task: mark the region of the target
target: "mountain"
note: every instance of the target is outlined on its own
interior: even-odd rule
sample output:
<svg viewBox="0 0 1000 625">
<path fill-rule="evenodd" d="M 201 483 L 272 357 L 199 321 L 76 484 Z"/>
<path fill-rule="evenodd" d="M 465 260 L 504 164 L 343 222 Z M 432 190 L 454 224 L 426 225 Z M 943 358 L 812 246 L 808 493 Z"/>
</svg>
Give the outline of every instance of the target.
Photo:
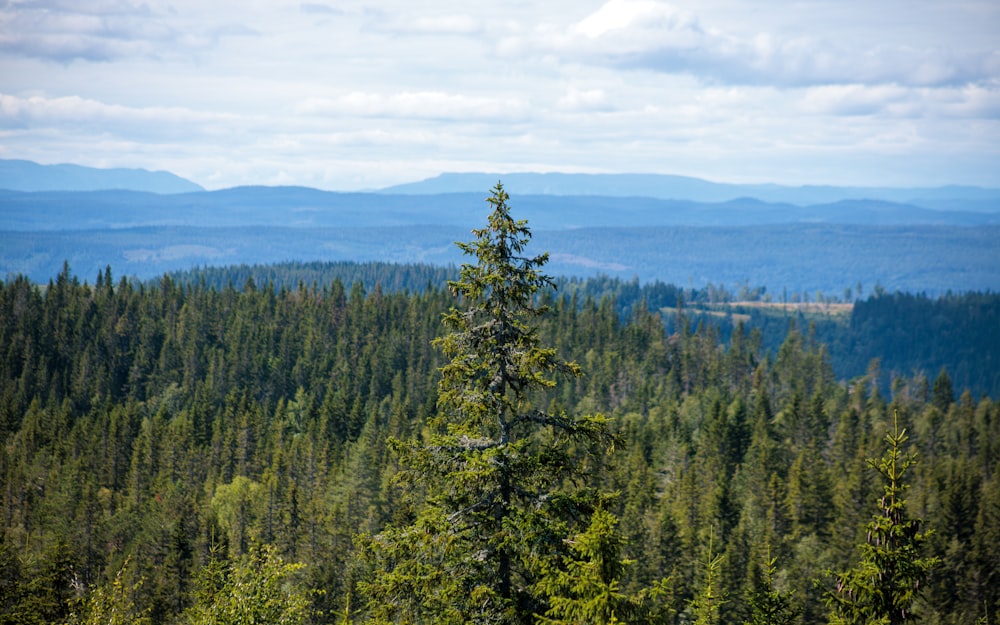
<svg viewBox="0 0 1000 625">
<path fill-rule="evenodd" d="M 238 187 L 229 189 L 167 195 L 126 190 L 21 192 L 0 190 L 0 230 L 28 231 L 118 228 L 156 226 L 237 227 L 254 225 L 310 228 L 325 227 L 386 227 L 422 225 L 473 227 L 486 209 L 483 192 L 416 195 L 332 192 L 300 187 Z M 642 197 L 582 196 L 522 194 L 511 184 L 511 195 L 519 216 L 528 219 L 532 228 L 553 230 L 594 227 L 739 226 L 798 223 L 979 226 L 1000 224 L 1000 210 L 988 212 L 932 210 L 913 205 L 876 200 L 842 200 L 834 203 L 803 206 L 786 203 L 771 203 L 745 197 L 715 203 Z"/>
<path fill-rule="evenodd" d="M 446 173 L 421 181 L 393 186 L 380 190 L 386 194 L 428 194 L 480 192 L 491 187 L 501 180 L 510 193 L 575 196 L 643 197 L 716 203 L 750 197 L 766 202 L 799 205 L 828 204 L 846 200 L 878 200 L 912 205 L 935 210 L 1000 211 L 1000 189 L 965 186 L 922 188 L 807 186 L 785 186 L 774 184 L 733 184 L 712 182 L 692 177 L 654 174 L 482 173 Z"/>
<path fill-rule="evenodd" d="M 829 200 L 805 204 L 756 198 L 794 187 L 717 185 L 696 179 L 644 176 L 587 176 L 535 174 L 509 177 L 504 181 L 517 217 L 526 219 L 537 236 L 538 249 L 551 252 L 551 271 L 568 276 L 606 275 L 700 286 L 708 283 L 761 285 L 773 293 L 790 291 L 838 293 L 859 283 L 915 292 L 1000 290 L 1000 206 L 990 199 L 990 190 L 955 187 L 915 190 L 938 208 L 888 199 L 850 198 L 844 189 L 816 194 Z M 465 239 L 488 211 L 485 199 L 494 175 L 480 174 L 481 178 L 443 176 L 428 183 L 431 187 L 410 186 L 401 192 L 334 192 L 302 187 L 247 187 L 166 194 L 124 189 L 81 191 L 0 191 L 0 278 L 20 273 L 43 283 L 60 271 L 64 260 L 86 277 L 111 264 L 115 272 L 146 277 L 193 266 L 297 260 L 369 260 L 447 264 L 463 261 L 452 242 Z M 717 198 L 712 201 L 650 197 L 667 181 L 691 196 Z M 947 198 L 964 195 L 968 210 L 957 210 Z M 457 189 L 479 184 L 473 191 L 430 193 L 433 188 Z M 604 195 L 565 195 L 567 190 L 600 192 Z"/>
<path fill-rule="evenodd" d="M 162 194 L 184 193 L 204 190 L 200 185 L 165 171 L 150 171 L 142 169 L 102 169 L 69 164 L 45 165 L 25 160 L 0 160 L 0 189 L 20 191 L 88 191 L 110 189 L 124 189 Z"/>
</svg>

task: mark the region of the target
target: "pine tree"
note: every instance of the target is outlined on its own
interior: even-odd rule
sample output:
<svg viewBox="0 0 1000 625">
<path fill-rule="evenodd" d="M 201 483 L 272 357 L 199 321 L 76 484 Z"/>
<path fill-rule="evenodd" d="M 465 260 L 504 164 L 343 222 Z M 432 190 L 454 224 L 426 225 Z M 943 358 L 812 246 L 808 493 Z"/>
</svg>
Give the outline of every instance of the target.
<svg viewBox="0 0 1000 625">
<path fill-rule="evenodd" d="M 928 534 L 920 531 L 921 520 L 907 518 L 904 494 L 909 485 L 902 481 L 909 469 L 916 463 L 915 454 L 904 454 L 903 447 L 908 439 L 905 429 L 900 430 L 894 413 L 893 432 L 886 434 L 887 451 L 880 459 L 867 461 L 884 479 L 884 494 L 879 500 L 879 509 L 868 524 L 867 541 L 860 546 L 861 559 L 853 569 L 837 575 L 836 591 L 828 594 L 827 600 L 832 609 L 831 624 L 871 624 L 898 625 L 916 620 L 912 606 L 936 560 L 932 558 L 921 557 L 921 548 Z"/>
<path fill-rule="evenodd" d="M 473 230 L 475 240 L 457 245 L 477 262 L 462 266 L 459 280 L 448 283 L 465 308 L 453 307 L 443 318 L 451 332 L 433 342 L 451 359 L 440 371 L 438 410 L 423 440 L 393 442 L 404 466 L 399 479 L 427 492 L 410 527 L 392 528 L 360 542 L 375 568 L 375 574 L 360 586 L 376 621 L 430 620 L 436 622 L 525 623 L 546 607 L 531 589 L 542 562 L 561 553 L 573 519 L 586 518 L 594 496 L 588 490 L 563 488 L 570 479 L 595 468 L 599 448 L 613 445 L 614 439 L 603 416 L 581 417 L 543 411 L 533 405 L 532 394 L 555 386 L 554 375 L 580 376 L 580 366 L 560 359 L 554 348 L 542 346 L 534 320 L 547 311 L 535 297 L 553 282 L 539 270 L 547 260 L 547 253 L 529 258 L 523 254 L 531 235 L 525 221 L 512 218 L 506 193 L 499 182 L 488 201 L 492 209 L 487 227 Z"/>
</svg>

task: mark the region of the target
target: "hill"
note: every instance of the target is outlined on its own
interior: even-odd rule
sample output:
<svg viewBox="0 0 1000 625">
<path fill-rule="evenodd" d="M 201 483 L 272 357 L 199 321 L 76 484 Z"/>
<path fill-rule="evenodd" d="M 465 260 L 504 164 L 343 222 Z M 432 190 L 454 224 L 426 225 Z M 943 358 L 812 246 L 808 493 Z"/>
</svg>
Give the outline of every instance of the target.
<svg viewBox="0 0 1000 625">
<path fill-rule="evenodd" d="M 230 189 L 166 195 L 128 190 L 20 192 L 0 190 L 0 230 L 65 230 L 157 226 L 230 227 L 258 226 L 325 227 L 383 227 L 417 225 L 472 227 L 484 204 L 482 192 L 413 195 L 333 192 L 301 187 L 238 187 Z M 512 197 L 520 212 L 535 229 L 558 230 L 593 227 L 750 226 L 777 224 L 934 225 L 973 226 L 1000 225 L 1000 206 L 992 212 L 936 210 L 881 200 L 848 200 L 803 206 L 744 197 L 720 203 L 638 197 L 542 195 L 517 192 Z"/>
<path fill-rule="evenodd" d="M 169 172 L 119 168 L 109 169 L 87 167 L 71 164 L 44 165 L 25 160 L 0 160 L 0 189 L 23 191 L 86 191 L 108 189 L 126 189 L 164 194 L 189 192 L 202 190 L 201 186 Z"/>
<path fill-rule="evenodd" d="M 937 210 L 1000 211 L 1000 189 L 963 186 L 952 186 L 920 188 L 812 186 L 787 186 L 776 184 L 734 184 L 713 182 L 691 177 L 657 174 L 480 173 L 446 173 L 426 180 L 384 188 L 381 192 L 389 194 L 433 194 L 470 192 L 488 188 L 502 180 L 508 188 L 523 194 L 626 197 L 642 197 L 709 202 L 726 202 L 742 198 L 753 198 L 766 202 L 800 205 L 827 204 L 848 200 L 876 200 L 907 204 Z"/>
<path fill-rule="evenodd" d="M 948 194 L 962 194 L 977 210 L 934 209 L 887 199 L 848 199 L 832 194 L 829 202 L 803 205 L 747 197 L 718 201 L 611 195 L 630 185 L 634 193 L 653 193 L 652 185 L 665 177 L 582 177 L 605 195 L 559 195 L 576 177 L 537 174 L 514 177 L 507 186 L 519 216 L 524 216 L 552 254 L 552 270 L 566 276 L 608 275 L 699 286 L 709 284 L 765 286 L 774 297 L 785 292 L 839 294 L 856 285 L 937 294 L 949 291 L 1000 290 L 1000 209 L 979 211 L 991 191 L 953 187 L 925 191 L 927 197 L 946 206 Z M 129 275 L 148 277 L 200 265 L 335 260 L 453 263 L 460 260 L 452 244 L 477 223 L 484 209 L 484 187 L 474 192 L 422 194 L 333 192 L 301 187 L 238 187 L 224 190 L 165 194 L 123 189 L 86 191 L 0 191 L 0 276 L 22 273 L 41 283 L 55 276 L 67 259 L 75 270 L 90 277 L 107 265 Z M 710 189 L 712 182 L 667 177 L 696 189 Z M 745 194 L 756 190 L 744 187 L 734 190 Z M 560 184 L 540 188 L 545 180 Z M 773 186 L 756 188 L 762 195 Z"/>
</svg>

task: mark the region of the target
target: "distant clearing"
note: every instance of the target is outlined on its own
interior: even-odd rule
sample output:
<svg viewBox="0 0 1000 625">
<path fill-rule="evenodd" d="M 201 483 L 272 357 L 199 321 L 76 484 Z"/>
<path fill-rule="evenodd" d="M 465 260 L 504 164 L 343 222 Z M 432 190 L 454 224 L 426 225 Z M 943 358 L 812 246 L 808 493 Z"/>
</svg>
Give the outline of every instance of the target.
<svg viewBox="0 0 1000 625">
<path fill-rule="evenodd" d="M 821 314 L 833 316 L 850 315 L 854 307 L 854 303 L 790 302 L 738 301 L 716 305 L 729 309 L 748 308 L 761 309 L 767 311 L 787 311 L 800 312 L 804 314 Z"/>
<path fill-rule="evenodd" d="M 854 307 L 854 303 L 829 303 L 807 302 L 788 303 L 756 301 L 736 301 L 723 303 L 692 305 L 688 310 L 716 317 L 730 317 L 735 321 L 750 322 L 751 316 L 746 310 L 754 309 L 766 314 L 775 314 L 800 313 L 807 316 L 818 315 L 830 317 L 849 317 Z M 676 314 L 679 309 L 668 307 L 663 307 L 660 312 Z"/>
<path fill-rule="evenodd" d="M 722 318 L 731 317 L 733 321 L 747 323 L 751 322 L 751 316 L 744 313 L 733 313 L 727 310 L 711 310 L 695 306 L 687 309 L 705 315 Z M 676 314 L 680 312 L 678 308 L 672 307 L 663 307 L 659 309 L 661 313 L 672 314 Z"/>
</svg>

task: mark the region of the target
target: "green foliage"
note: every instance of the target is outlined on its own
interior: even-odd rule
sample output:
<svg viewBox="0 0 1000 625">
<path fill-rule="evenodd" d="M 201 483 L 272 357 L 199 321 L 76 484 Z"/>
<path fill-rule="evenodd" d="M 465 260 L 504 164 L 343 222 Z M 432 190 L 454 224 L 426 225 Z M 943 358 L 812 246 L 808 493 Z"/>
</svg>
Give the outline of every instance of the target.
<svg viewBox="0 0 1000 625">
<path fill-rule="evenodd" d="M 635 561 L 621 558 L 626 539 L 615 530 L 619 520 L 604 508 L 598 508 L 592 515 L 590 524 L 586 531 L 566 540 L 571 552 L 564 556 L 560 566 L 546 565 L 535 588 L 544 597 L 549 608 L 544 615 L 537 616 L 537 622 L 549 625 L 567 625 L 665 622 L 668 610 L 660 601 L 670 594 L 670 579 L 662 579 L 636 593 L 629 594 L 621 587 L 626 570 Z"/>
<path fill-rule="evenodd" d="M 151 621 L 148 610 L 140 610 L 135 604 L 135 596 L 141 592 L 143 579 L 131 585 L 126 582 L 128 562 L 126 562 L 111 581 L 98 587 L 88 596 L 83 612 L 83 618 L 72 622 L 82 625 L 149 625 Z"/>
<path fill-rule="evenodd" d="M 310 611 L 309 596 L 298 586 L 297 573 L 305 565 L 285 562 L 270 546 L 258 546 L 236 560 L 227 560 L 214 556 L 198 576 L 197 601 L 186 613 L 187 622 L 193 625 L 255 625 L 265 623 L 276 625 L 301 625 L 308 622 Z"/>
<path fill-rule="evenodd" d="M 260 484 L 242 475 L 238 475 L 229 484 L 222 484 L 217 487 L 211 501 L 211 507 L 217 518 L 220 525 L 227 534 L 230 548 L 236 553 L 240 554 L 246 551 L 248 543 L 247 527 L 252 524 L 254 511 L 258 504 L 262 488 Z"/>
<path fill-rule="evenodd" d="M 704 563 L 704 572 L 700 590 L 690 602 L 689 609 L 694 625 L 716 625 L 721 622 L 719 612 L 723 605 L 728 602 L 728 594 L 724 589 L 720 589 L 720 578 L 723 558 L 723 554 L 715 554 L 713 550 L 713 536 L 710 535 Z"/>
<path fill-rule="evenodd" d="M 574 418 L 561 411 L 550 414 L 532 404 L 532 395 L 556 386 L 552 375 L 580 376 L 579 365 L 559 359 L 556 348 L 542 347 L 535 319 L 548 310 L 534 301 L 540 290 L 552 281 L 539 271 L 548 256 L 522 256 L 531 234 L 525 222 L 512 219 L 504 189 L 499 183 L 488 200 L 492 209 L 486 228 L 473 230 L 474 241 L 457 245 L 477 262 L 462 266 L 459 280 L 448 283 L 454 294 L 460 296 L 464 308 L 453 307 L 443 319 L 451 332 L 433 342 L 451 359 L 441 370 L 437 414 L 431 421 L 427 440 L 394 441 L 405 470 L 399 476 L 405 483 L 426 489 L 426 500 L 410 527 L 390 529 L 366 542 L 377 555 L 375 580 L 362 586 L 373 610 L 424 618 L 441 618 L 442 595 L 450 601 L 449 619 L 480 622 L 526 622 L 539 605 L 530 583 L 536 570 L 557 551 L 564 523 L 576 516 L 589 497 L 585 489 L 565 490 L 565 481 L 585 474 L 590 456 L 615 443 L 604 416 Z M 445 574 L 449 582 L 428 587 L 427 579 Z"/>
<path fill-rule="evenodd" d="M 754 615 L 753 593 L 766 589 L 763 545 L 774 550 L 773 590 L 788 598 L 802 624 L 821 622 L 829 611 L 822 596 L 833 583 L 823 571 L 853 571 L 883 482 L 864 460 L 883 454 L 883 429 L 894 410 L 910 438 L 900 453 L 918 452 L 921 461 L 905 470 L 906 511 L 936 530 L 922 543 L 920 559 L 939 558 L 912 607 L 927 625 L 964 625 L 985 616 L 994 625 L 1000 603 L 1000 403 L 965 391 L 965 378 L 948 369 L 949 384 L 920 374 L 886 387 L 877 380 L 910 366 L 884 364 L 851 381 L 834 379 L 825 329 L 778 317 L 775 343 L 745 325 L 721 332 L 687 305 L 704 294 L 613 280 L 543 284 L 531 298 L 525 324 L 538 342 L 513 351 L 530 381 L 521 404 L 512 392 L 490 400 L 511 408 L 506 448 L 472 448 L 502 437 L 488 414 L 462 413 L 441 397 L 466 383 L 443 389 L 441 370 L 455 358 L 431 347 L 453 307 L 462 315 L 485 302 L 429 285 L 420 267 L 395 279 L 384 266 L 352 286 L 305 268 L 303 285 L 287 267 L 207 284 L 194 277 L 145 283 L 114 279 L 107 268 L 89 285 L 65 270 L 47 286 L 16 277 L 0 285 L 0 623 L 61 623 L 87 617 L 86 603 L 128 602 L 152 623 L 174 625 L 208 601 L 199 571 L 212 561 L 219 574 L 250 557 L 254 543 L 267 543 L 283 560 L 307 565 L 286 579 L 324 615 L 306 614 L 308 622 L 466 620 L 473 596 L 484 610 L 508 606 L 528 621 L 553 606 L 537 585 L 545 572 L 590 571 L 588 558 L 565 541 L 587 533 L 597 506 L 620 520 L 605 546 L 620 549 L 616 593 L 633 598 L 669 575 L 670 593 L 645 600 L 675 625 L 695 620 L 689 608 L 705 591 L 708 536 L 712 535 L 721 559 L 712 581 L 719 622 L 742 623 Z M 985 323 L 990 320 L 990 296 L 953 296 L 942 309 L 931 300 L 898 298 L 908 308 L 870 306 L 864 333 L 896 332 L 893 311 L 906 312 L 906 324 L 946 324 L 967 303 Z M 508 470 L 515 489 L 503 523 L 472 504 L 499 493 L 500 477 Z M 489 357 L 471 353 L 455 370 L 481 396 Z M 512 601 L 505 601 L 495 583 L 502 551 L 511 554 Z M 555 364 L 576 360 L 586 376 L 533 367 L 547 359 Z M 358 587 L 378 582 L 371 594 L 398 594 L 384 606 L 371 604 Z M 486 313 L 469 320 L 473 330 L 490 327 Z M 568 415 L 608 414 L 604 424 Z M 622 453 L 604 454 L 611 433 Z"/>
<path fill-rule="evenodd" d="M 894 412 L 893 431 L 886 435 L 887 452 L 880 458 L 868 462 L 885 481 L 883 494 L 879 501 L 879 509 L 867 527 L 868 532 L 866 541 L 861 547 L 861 559 L 851 570 L 837 575 L 837 590 L 828 595 L 833 612 L 832 622 L 850 624 L 884 623 L 888 625 L 896 625 L 916 620 L 913 605 L 929 574 L 937 563 L 936 559 L 924 557 L 921 551 L 928 534 L 920 531 L 920 520 L 907 518 L 905 493 L 909 486 L 902 480 L 916 461 L 915 453 L 905 453 L 903 447 L 908 439 L 905 429 L 901 430 Z"/>
<path fill-rule="evenodd" d="M 750 617 L 743 625 L 791 625 L 797 622 L 798 617 L 802 610 L 795 605 L 789 593 L 782 592 L 775 588 L 775 579 L 777 558 L 770 557 L 770 548 L 768 554 L 761 571 L 755 577 L 755 587 L 748 592 L 747 602 L 750 610 Z"/>
<path fill-rule="evenodd" d="M 848 329 L 831 349 L 839 373 L 860 375 L 868 361 L 877 357 L 882 359 L 883 374 L 880 380 L 884 388 L 889 387 L 891 372 L 904 373 L 921 371 L 926 378 L 935 380 L 935 402 L 939 408 L 946 402 L 952 386 L 971 389 L 976 395 L 986 393 L 996 398 L 1000 393 L 1000 371 L 991 359 L 1000 349 L 1000 294 L 993 292 L 954 293 L 949 290 L 943 297 L 931 298 L 924 294 L 902 293 L 879 293 L 855 303 Z M 935 378 L 945 366 L 948 374 L 940 379 Z"/>
<path fill-rule="evenodd" d="M 420 622 L 429 619 L 442 624 L 457 624 L 469 622 L 470 604 L 495 611 L 500 598 L 489 584 L 488 572 L 477 558 L 468 558 L 462 540 L 453 530 L 451 523 L 441 509 L 427 508 L 413 525 L 403 528 L 390 527 L 375 536 L 363 535 L 357 539 L 360 550 L 376 569 L 378 573 L 358 583 L 359 591 L 368 598 L 367 613 L 373 623 L 397 623 Z"/>
</svg>

